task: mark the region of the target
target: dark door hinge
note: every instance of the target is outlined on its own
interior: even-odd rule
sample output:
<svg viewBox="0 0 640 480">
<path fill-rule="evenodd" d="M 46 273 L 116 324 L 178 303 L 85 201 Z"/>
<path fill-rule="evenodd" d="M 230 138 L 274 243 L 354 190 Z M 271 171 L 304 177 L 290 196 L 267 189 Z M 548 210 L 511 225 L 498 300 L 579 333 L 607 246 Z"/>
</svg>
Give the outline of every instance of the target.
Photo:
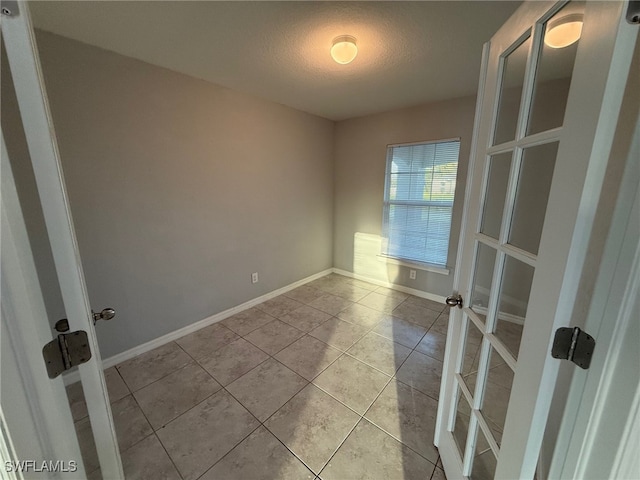
<svg viewBox="0 0 640 480">
<path fill-rule="evenodd" d="M 565 327 L 557 329 L 555 334 L 551 354 L 553 358 L 569 360 L 584 369 L 588 369 L 590 365 L 595 345 L 595 339 L 588 334 L 577 327 Z"/>
<path fill-rule="evenodd" d="M 61 333 L 53 340 L 45 345 L 42 351 L 47 371 L 49 378 L 55 378 L 65 371 L 73 367 L 87 362 L 92 356 L 86 331 L 81 330 L 69 333 Z"/>
</svg>

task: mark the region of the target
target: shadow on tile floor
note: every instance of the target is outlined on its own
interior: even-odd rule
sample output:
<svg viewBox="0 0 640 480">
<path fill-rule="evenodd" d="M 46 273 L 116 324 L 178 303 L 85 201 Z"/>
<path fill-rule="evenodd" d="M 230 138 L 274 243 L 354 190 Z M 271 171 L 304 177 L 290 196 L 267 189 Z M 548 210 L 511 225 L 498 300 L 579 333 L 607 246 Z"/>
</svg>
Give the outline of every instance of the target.
<svg viewBox="0 0 640 480">
<path fill-rule="evenodd" d="M 448 315 L 441 304 L 332 273 L 233 316 L 106 370 L 106 377 L 126 479 L 325 479 L 445 479 L 433 441 Z M 85 465 L 91 479 L 102 479 L 80 384 L 74 384 L 67 388 Z"/>
</svg>

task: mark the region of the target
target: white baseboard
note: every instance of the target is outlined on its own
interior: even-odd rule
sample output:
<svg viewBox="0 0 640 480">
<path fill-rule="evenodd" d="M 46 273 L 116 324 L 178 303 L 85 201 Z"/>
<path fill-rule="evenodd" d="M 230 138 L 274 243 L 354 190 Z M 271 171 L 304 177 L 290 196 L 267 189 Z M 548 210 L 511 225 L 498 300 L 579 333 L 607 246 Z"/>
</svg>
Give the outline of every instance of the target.
<svg viewBox="0 0 640 480">
<path fill-rule="evenodd" d="M 106 369 L 161 346 L 207 326 L 211 325 L 277 296 L 281 295 L 302 285 L 324 276 L 330 273 L 334 273 L 364 281 L 377 285 L 393 289 L 419 297 L 443 303 L 445 297 L 396 284 L 367 277 L 336 268 L 331 268 L 310 276 L 226 310 L 208 317 L 125 351 L 103 360 L 103 368 Z M 80 381 L 79 373 L 77 369 L 62 375 L 66 386 Z"/>
<path fill-rule="evenodd" d="M 327 269 L 251 300 L 239 305 L 210 316 L 145 343 L 110 357 L 102 360 L 103 369 L 106 369 L 161 346 L 205 327 L 221 321 L 229 317 L 263 302 L 292 290 L 302 285 L 333 272 L 335 269 Z M 80 379 L 79 371 L 75 369 L 63 375 L 64 384 L 69 385 L 78 382 Z"/>
<path fill-rule="evenodd" d="M 337 268 L 332 268 L 333 273 L 334 273 L 364 281 L 377 285 L 389 288 L 413 295 L 422 298 L 442 303 L 445 303 L 445 297 L 433 294 L 401 285 L 383 281 L 357 274 Z"/>
</svg>

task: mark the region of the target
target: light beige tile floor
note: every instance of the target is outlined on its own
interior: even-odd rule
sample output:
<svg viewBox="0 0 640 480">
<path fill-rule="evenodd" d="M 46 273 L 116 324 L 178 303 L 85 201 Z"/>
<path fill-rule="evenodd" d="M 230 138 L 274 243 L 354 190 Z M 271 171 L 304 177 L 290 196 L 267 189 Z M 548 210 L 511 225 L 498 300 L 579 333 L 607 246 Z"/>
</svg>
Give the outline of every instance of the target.
<svg viewBox="0 0 640 480">
<path fill-rule="evenodd" d="M 126 479 L 231 480 L 334 479 L 445 480 L 437 449 L 432 445 L 448 315 L 442 304 L 335 274 L 331 274 L 111 368 L 105 372 Z M 67 388 L 85 463 L 91 479 L 101 478 L 82 391 L 78 383 Z M 503 389 L 510 380 L 496 365 L 496 385 Z M 502 419 L 497 411 L 493 416 L 497 427 Z M 469 352 L 470 372 L 476 358 Z"/>
</svg>

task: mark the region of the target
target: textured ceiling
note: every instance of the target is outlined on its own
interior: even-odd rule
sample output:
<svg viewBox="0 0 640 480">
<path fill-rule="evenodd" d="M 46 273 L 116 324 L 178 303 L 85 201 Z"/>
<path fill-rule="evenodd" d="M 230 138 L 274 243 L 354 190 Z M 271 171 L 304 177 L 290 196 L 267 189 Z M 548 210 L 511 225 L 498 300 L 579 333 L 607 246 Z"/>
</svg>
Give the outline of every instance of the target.
<svg viewBox="0 0 640 480">
<path fill-rule="evenodd" d="M 504 1 L 332 2 L 309 1 L 301 2 L 134 1 L 130 2 L 110 1 L 30 2 L 36 27 L 141 60 L 334 120 L 339 120 L 412 105 L 472 94 L 476 92 L 482 46 L 521 3 Z M 359 54 L 350 65 L 338 65 L 328 55 L 332 40 L 341 33 L 357 37 Z"/>
</svg>

